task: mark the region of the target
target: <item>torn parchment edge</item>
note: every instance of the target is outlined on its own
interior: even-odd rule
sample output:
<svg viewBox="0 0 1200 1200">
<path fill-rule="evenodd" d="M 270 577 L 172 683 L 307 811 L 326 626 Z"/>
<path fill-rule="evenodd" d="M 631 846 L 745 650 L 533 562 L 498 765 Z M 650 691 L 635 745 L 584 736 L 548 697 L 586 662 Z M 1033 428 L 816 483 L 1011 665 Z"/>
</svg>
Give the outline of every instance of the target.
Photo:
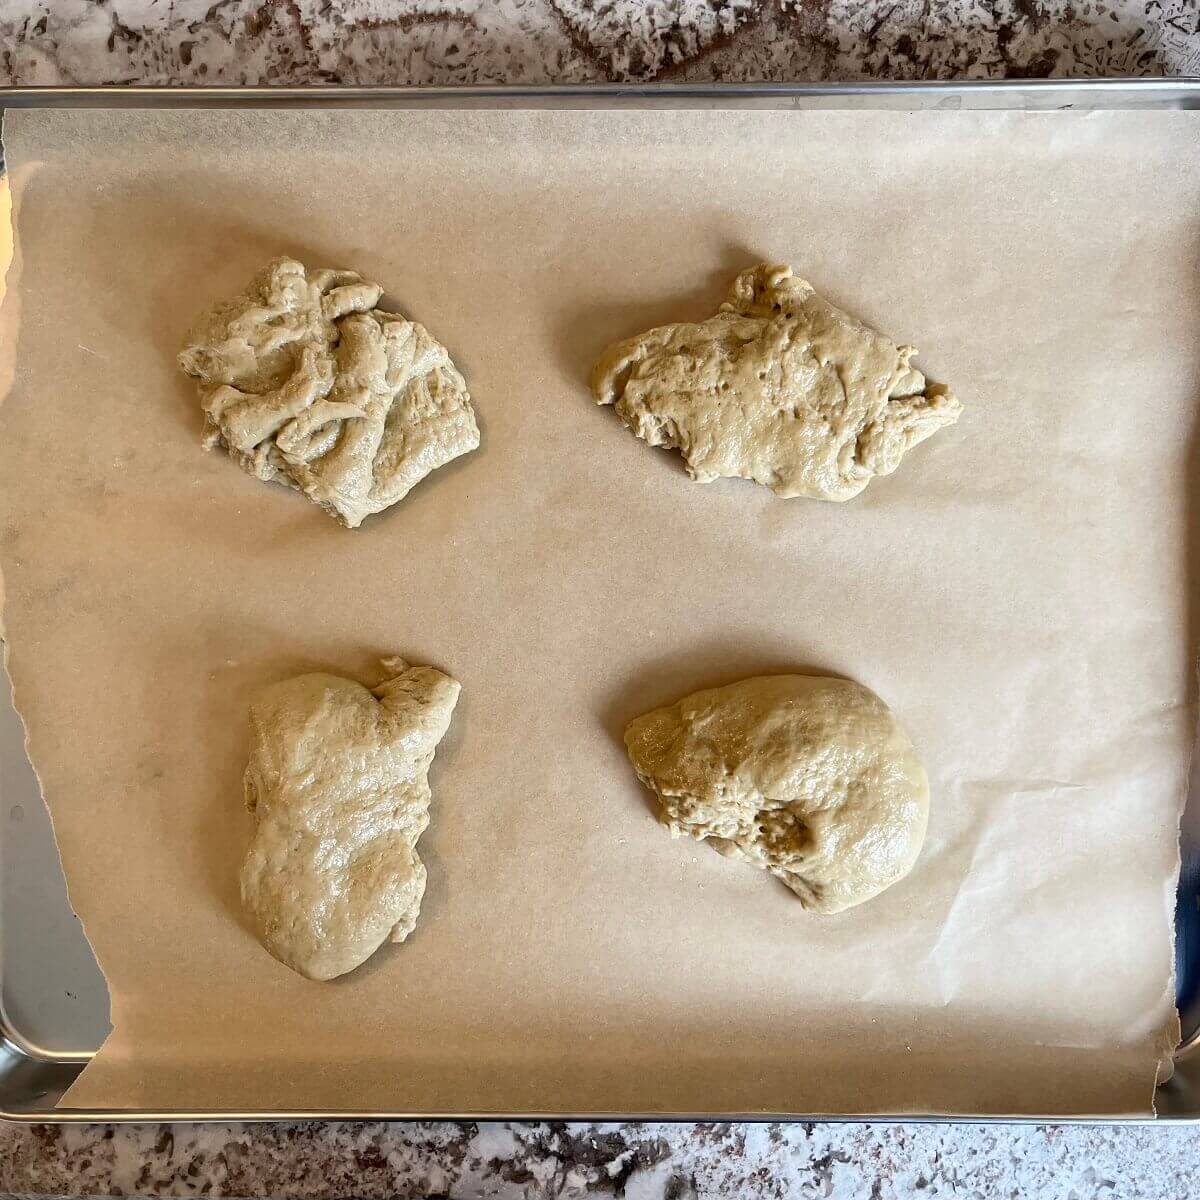
<svg viewBox="0 0 1200 1200">
<path fill-rule="evenodd" d="M 14 165 L 8 157 L 6 148 L 4 169 L 0 174 L 0 408 L 9 401 L 15 385 L 17 350 L 21 315 L 18 283 L 21 277 L 22 261 L 17 233 L 18 213 L 25 179 L 35 174 L 37 163 Z M 78 920 L 89 949 L 104 980 L 109 999 L 110 1029 L 101 1046 L 111 1039 L 118 1023 L 116 1013 L 118 1002 L 91 937 L 71 894 L 72 882 L 63 865 L 53 808 L 47 801 L 44 783 L 34 755 L 29 727 L 18 700 L 18 690 L 12 668 L 12 646 L 7 633 L 4 558 L 0 551 L 0 665 L 3 669 L 3 683 L 21 728 L 23 750 L 37 784 L 40 800 L 47 814 L 66 889 L 68 904 Z M 4 134 L 7 114 L 0 112 L 0 146 L 4 145 Z M 56 1103 L 55 1108 L 65 1107 L 70 1089 Z M 12 1034 L 5 1019 L 3 1032 L 6 1037 Z"/>
</svg>

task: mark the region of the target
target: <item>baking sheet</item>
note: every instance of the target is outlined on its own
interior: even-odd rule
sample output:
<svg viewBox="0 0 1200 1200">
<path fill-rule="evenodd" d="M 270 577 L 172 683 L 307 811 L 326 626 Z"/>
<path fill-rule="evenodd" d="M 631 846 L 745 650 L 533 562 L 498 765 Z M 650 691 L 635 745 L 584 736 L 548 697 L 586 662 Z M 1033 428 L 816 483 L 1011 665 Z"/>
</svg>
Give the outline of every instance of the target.
<svg viewBox="0 0 1200 1200">
<path fill-rule="evenodd" d="M 114 1033 L 66 1099 L 73 1105 L 194 1109 L 293 1108 L 448 1112 L 1144 1112 L 1173 1032 L 1169 915 L 1177 863 L 1175 831 L 1191 738 L 1193 436 L 1200 172 L 1192 114 L 504 113 L 27 113 L 9 114 L 4 131 L 17 201 L 18 266 L 4 311 L 16 377 L 0 415 L 0 490 L 9 664 L 78 910 L 111 985 Z M 585 371 L 604 343 L 660 321 L 708 315 L 736 270 L 763 257 L 793 262 L 834 300 L 925 350 L 920 365 L 964 396 L 965 417 L 849 506 L 785 502 L 742 482 L 699 487 L 587 399 Z M 239 288 L 262 260 L 281 252 L 365 271 L 449 345 L 476 395 L 484 447 L 423 484 L 396 510 L 355 533 L 197 449 L 199 415 L 173 354 L 197 309 Z M 247 697 L 265 682 L 319 666 L 369 679 L 374 658 L 395 651 L 448 669 L 465 693 L 433 770 L 433 824 L 420 843 L 431 881 L 417 933 L 338 984 L 306 983 L 266 957 L 239 919 L 235 873 L 249 830 L 240 805 Z M 658 831 L 618 743 L 626 719 L 692 689 L 759 672 L 808 668 L 847 673 L 881 692 L 924 751 L 935 795 L 929 838 L 915 874 L 872 905 L 817 921 L 770 879 Z"/>
</svg>

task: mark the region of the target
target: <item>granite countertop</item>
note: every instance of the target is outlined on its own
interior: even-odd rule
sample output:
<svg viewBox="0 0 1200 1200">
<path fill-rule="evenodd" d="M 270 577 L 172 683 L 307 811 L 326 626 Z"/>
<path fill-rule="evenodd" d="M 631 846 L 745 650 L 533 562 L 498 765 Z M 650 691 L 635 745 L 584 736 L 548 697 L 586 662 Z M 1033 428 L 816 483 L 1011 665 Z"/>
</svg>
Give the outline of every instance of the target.
<svg viewBox="0 0 1200 1200">
<path fill-rule="evenodd" d="M 657 79 L 698 80 L 1039 77 L 1051 75 L 1200 74 L 1197 0 L 338 0 L 5 0 L 0 6 L 0 83 L 301 84 L 317 82 L 423 84 L 579 82 Z"/>
<path fill-rule="evenodd" d="M 0 84 L 300 84 L 317 82 L 435 84 L 695 80 L 1043 77 L 1051 75 L 1200 74 L 1200 6 L 1193 0 L 463 0 L 5 0 L 0 5 Z M 211 1193 L 224 1195 L 530 1197 L 601 1195 L 680 1200 L 687 1197 L 1012 1197 L 1186 1200 L 1200 1195 L 1200 1130 L 1149 1127 L 803 1124 L 462 1124 L 294 1123 L 273 1125 L 0 1127 L 0 1190 L 8 1194 L 94 1195 Z"/>
<path fill-rule="evenodd" d="M 0 1131 L 0 1185 L 7 1194 L 284 1196 L 313 1198 L 350 1197 L 550 1198 L 595 1196 L 644 1200 L 768 1200 L 891 1200 L 902 1197 L 974 1200 L 997 1197 L 1045 1200 L 1190 1200 L 1200 1195 L 1200 1131 L 1149 1127 L 869 1125 L 798 1122 L 785 1124 L 405 1124 L 313 1123 L 268 1125 L 12 1127 Z"/>
</svg>

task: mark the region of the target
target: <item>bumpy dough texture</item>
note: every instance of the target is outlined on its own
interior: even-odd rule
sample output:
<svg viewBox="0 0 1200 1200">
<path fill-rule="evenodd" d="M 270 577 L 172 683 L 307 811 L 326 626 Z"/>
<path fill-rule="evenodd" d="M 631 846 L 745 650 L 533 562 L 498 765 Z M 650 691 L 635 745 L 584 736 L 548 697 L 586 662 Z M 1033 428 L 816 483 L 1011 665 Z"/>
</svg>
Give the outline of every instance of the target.
<svg viewBox="0 0 1200 1200">
<path fill-rule="evenodd" d="M 257 478 L 295 486 L 349 528 L 402 499 L 415 484 L 439 467 L 479 446 L 479 433 L 464 380 L 441 345 L 421 325 L 376 307 L 384 289 L 349 271 L 307 269 L 294 259 L 276 258 L 256 276 L 245 293 L 210 310 L 192 330 L 178 359 L 183 370 L 198 379 L 201 405 L 205 413 L 204 447 L 223 445 L 242 468 Z"/>
<path fill-rule="evenodd" d="M 304 675 L 266 688 L 253 703 L 250 714 L 252 747 L 244 782 L 246 803 L 257 825 L 241 871 L 241 898 L 262 943 L 274 957 L 309 979 L 325 980 L 355 969 L 386 940 L 403 941 L 415 927 L 427 875 L 414 847 L 428 824 L 431 795 L 426 776 L 436 748 L 448 728 L 461 686 L 442 672 L 391 658 L 382 664 L 392 676 L 371 691 L 356 682 L 323 673 Z"/>
<path fill-rule="evenodd" d="M 847 500 L 862 491 L 873 477 L 892 473 L 908 450 L 960 416 L 961 404 L 947 388 L 931 384 L 909 363 L 917 349 L 898 345 L 821 299 L 790 267 L 762 264 L 739 275 L 718 314 L 700 323 L 666 325 L 610 347 L 593 369 L 591 385 L 598 404 L 614 404 L 625 426 L 652 445 L 681 450 L 691 477 L 705 483 L 720 477 L 747 478 L 768 487 L 779 496 Z"/>
<path fill-rule="evenodd" d="M 685 834 L 708 842 L 722 853 L 772 872 L 798 896 L 806 909 L 830 914 L 864 902 L 905 876 L 915 863 L 926 832 L 929 782 L 913 745 L 886 705 L 868 689 L 849 681 L 801 674 L 750 678 L 722 688 L 701 691 L 632 721 L 624 734 L 628 752 L 639 778 L 658 794 L 662 820 L 674 838 Z"/>
</svg>

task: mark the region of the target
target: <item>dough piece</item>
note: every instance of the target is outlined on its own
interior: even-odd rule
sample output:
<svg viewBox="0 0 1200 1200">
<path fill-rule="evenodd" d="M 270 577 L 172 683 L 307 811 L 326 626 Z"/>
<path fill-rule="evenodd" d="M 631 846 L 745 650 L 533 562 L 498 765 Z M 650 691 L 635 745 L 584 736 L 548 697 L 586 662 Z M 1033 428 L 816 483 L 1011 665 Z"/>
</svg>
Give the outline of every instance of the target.
<svg viewBox="0 0 1200 1200">
<path fill-rule="evenodd" d="M 847 680 L 801 675 L 754 677 L 725 687 L 701 691 L 632 721 L 624 734 L 628 752 L 639 778 L 658 794 L 662 820 L 674 838 L 686 834 L 709 843 L 721 853 L 770 871 L 797 895 L 806 909 L 831 914 L 866 901 L 905 876 L 913 868 L 926 832 L 929 782 L 913 745 L 886 705 L 868 689 Z"/>
<path fill-rule="evenodd" d="M 204 448 L 222 445 L 242 468 L 259 479 L 280 481 L 298 489 L 349 528 L 402 499 L 415 484 L 442 465 L 478 447 L 479 433 L 466 385 L 444 348 L 419 324 L 376 307 L 384 289 L 352 272 L 323 269 L 309 272 L 296 260 L 278 257 L 258 274 L 245 293 L 210 310 L 190 333 L 178 360 L 183 370 L 198 379 L 200 403 L 205 413 Z"/>
<path fill-rule="evenodd" d="M 700 323 L 663 326 L 610 347 L 592 370 L 591 386 L 598 404 L 613 404 L 625 426 L 652 445 L 681 450 L 690 476 L 703 484 L 724 476 L 746 478 L 767 486 L 779 496 L 847 500 L 862 491 L 873 477 L 893 473 L 908 450 L 960 416 L 961 403 L 946 387 L 931 384 L 909 363 L 917 349 L 898 345 L 823 300 L 787 266 L 762 264 L 739 275 L 718 314 Z"/>
<path fill-rule="evenodd" d="M 357 968 L 386 940 L 403 941 L 415 926 L 426 881 L 426 871 L 414 847 L 428 824 L 431 797 L 427 775 L 436 747 L 448 728 L 461 686 L 434 668 L 409 666 L 398 657 L 382 661 L 391 677 L 371 691 L 356 682 L 322 673 L 304 675 L 265 688 L 254 701 L 250 715 L 252 747 L 244 782 L 246 804 L 257 825 L 241 871 L 241 899 L 263 945 L 277 959 L 309 979 L 326 980 Z"/>
</svg>

